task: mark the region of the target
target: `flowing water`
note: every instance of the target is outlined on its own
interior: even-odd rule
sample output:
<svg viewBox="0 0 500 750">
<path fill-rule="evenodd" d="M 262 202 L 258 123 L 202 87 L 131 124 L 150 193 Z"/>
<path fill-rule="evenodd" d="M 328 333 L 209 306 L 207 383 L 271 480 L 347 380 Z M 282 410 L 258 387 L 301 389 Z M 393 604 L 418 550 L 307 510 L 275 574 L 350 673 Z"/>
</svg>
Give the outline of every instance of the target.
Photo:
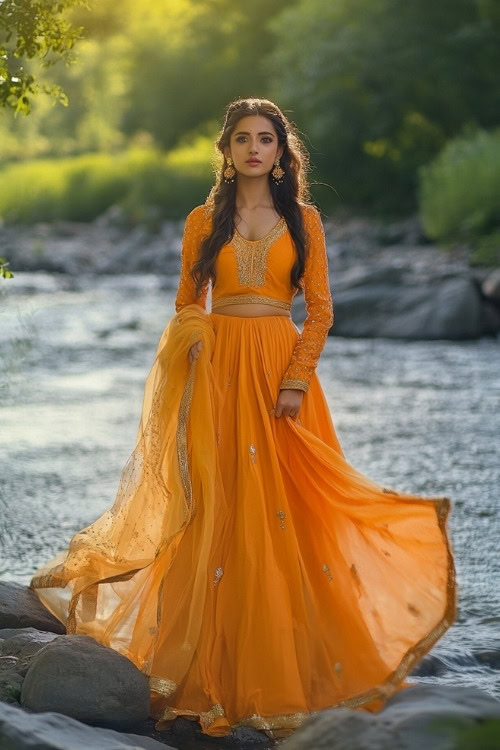
<svg viewBox="0 0 500 750">
<path fill-rule="evenodd" d="M 0 579 L 27 584 L 34 570 L 66 547 L 72 535 L 98 517 L 114 500 L 120 473 L 134 446 L 145 380 L 152 364 L 158 339 L 174 312 L 175 280 L 151 275 L 129 276 L 74 277 L 41 273 L 18 273 L 14 279 L 3 281 L 0 299 Z M 447 495 L 452 501 L 449 528 L 456 563 L 459 601 L 459 618 L 412 675 L 412 680 L 478 687 L 500 699 L 500 561 L 499 557 L 500 419 L 500 340 L 488 339 L 468 342 L 350 339 L 331 336 L 327 341 L 317 370 L 331 409 L 334 423 L 348 462 L 381 484 L 423 496 Z"/>
</svg>

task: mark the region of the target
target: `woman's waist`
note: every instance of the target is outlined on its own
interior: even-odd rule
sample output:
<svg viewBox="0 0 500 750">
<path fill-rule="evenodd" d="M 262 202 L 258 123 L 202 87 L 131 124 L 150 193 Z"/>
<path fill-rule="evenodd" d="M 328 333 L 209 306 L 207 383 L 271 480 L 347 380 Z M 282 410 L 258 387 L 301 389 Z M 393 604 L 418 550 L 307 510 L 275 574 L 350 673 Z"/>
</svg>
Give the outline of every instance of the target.
<svg viewBox="0 0 500 750">
<path fill-rule="evenodd" d="M 255 294 L 243 294 L 239 295 L 222 295 L 212 299 L 212 311 L 217 314 L 254 317 L 264 315 L 281 315 L 287 317 L 291 317 L 291 301 L 283 300 L 265 295 Z"/>
<path fill-rule="evenodd" d="M 290 311 L 282 310 L 271 305 L 261 304 L 250 304 L 233 304 L 226 306 L 221 306 L 214 310 L 212 314 L 217 315 L 246 317 L 277 316 L 291 318 Z"/>
</svg>

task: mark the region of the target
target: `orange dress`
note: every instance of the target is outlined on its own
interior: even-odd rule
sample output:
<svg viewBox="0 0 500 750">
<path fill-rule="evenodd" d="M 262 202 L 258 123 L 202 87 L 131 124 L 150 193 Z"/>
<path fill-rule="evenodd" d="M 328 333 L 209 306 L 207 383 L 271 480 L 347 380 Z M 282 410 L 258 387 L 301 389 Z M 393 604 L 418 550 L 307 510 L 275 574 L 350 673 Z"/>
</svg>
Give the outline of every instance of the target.
<svg viewBox="0 0 500 750">
<path fill-rule="evenodd" d="M 174 314 L 163 332 L 146 384 L 136 446 L 123 470 L 115 502 L 101 517 L 71 538 L 70 546 L 34 574 L 30 584 L 45 605 L 66 625 L 68 633 L 85 633 L 129 657 L 149 678 L 152 714 L 160 731 L 181 715 L 199 721 L 206 735 L 222 736 L 238 726 L 252 726 L 274 737 L 287 736 L 311 714 L 335 705 L 377 711 L 392 692 L 412 686 L 404 678 L 456 619 L 456 571 L 446 526 L 451 501 L 445 497 L 421 497 L 379 485 L 349 464 L 343 454 L 315 368 L 333 320 L 325 237 L 318 210 L 303 205 L 304 222 L 311 241 L 302 284 L 308 314 L 301 333 L 288 315 L 241 317 L 217 313 L 217 306 L 240 302 L 265 302 L 290 311 L 295 291 L 289 281 L 296 250 L 283 217 L 265 238 L 251 243 L 236 232 L 217 257 L 211 312 L 206 309 L 208 284 L 197 299 L 190 270 L 203 236 L 211 230 L 211 205 L 196 206 L 186 219 L 182 248 L 182 266 Z M 280 388 L 299 388 L 305 392 L 298 417 L 275 417 L 274 409 Z M 189 364 L 188 349 L 199 339 L 203 345 L 198 359 Z"/>
</svg>

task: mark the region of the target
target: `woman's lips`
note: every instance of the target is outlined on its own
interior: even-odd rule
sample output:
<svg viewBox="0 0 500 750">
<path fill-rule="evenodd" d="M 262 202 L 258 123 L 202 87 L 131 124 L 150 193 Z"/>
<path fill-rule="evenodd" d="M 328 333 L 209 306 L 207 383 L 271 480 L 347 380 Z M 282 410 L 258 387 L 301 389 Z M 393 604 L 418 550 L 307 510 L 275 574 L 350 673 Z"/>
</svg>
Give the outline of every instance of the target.
<svg viewBox="0 0 500 750">
<path fill-rule="evenodd" d="M 259 160 L 252 160 L 245 162 L 250 165 L 257 165 L 261 163 Z"/>
</svg>

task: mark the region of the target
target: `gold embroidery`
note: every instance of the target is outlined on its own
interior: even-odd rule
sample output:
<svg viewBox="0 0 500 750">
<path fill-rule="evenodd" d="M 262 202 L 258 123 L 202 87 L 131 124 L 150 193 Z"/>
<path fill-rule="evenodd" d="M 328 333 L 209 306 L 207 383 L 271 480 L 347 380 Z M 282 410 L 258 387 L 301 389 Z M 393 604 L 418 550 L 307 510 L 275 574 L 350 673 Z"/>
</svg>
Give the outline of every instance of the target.
<svg viewBox="0 0 500 750">
<path fill-rule="evenodd" d="M 325 573 L 327 573 L 329 580 L 333 580 L 333 576 L 331 574 L 331 572 L 329 566 L 325 563 L 324 562 L 322 569 Z"/>
<path fill-rule="evenodd" d="M 249 451 L 251 455 L 252 462 L 255 463 L 256 463 L 256 448 L 252 442 L 249 447 Z"/>
<path fill-rule="evenodd" d="M 224 709 L 220 703 L 215 703 L 211 709 L 205 712 L 198 712 L 187 709 L 180 709 L 168 706 L 163 710 L 159 719 L 161 721 L 173 721 L 179 716 L 193 719 L 198 721 L 204 731 L 219 717 L 224 717 L 225 715 Z"/>
<path fill-rule="evenodd" d="M 76 593 L 78 594 L 72 596 L 70 602 L 68 610 L 68 614 L 66 622 L 66 628 L 67 634 L 75 634 L 77 626 L 76 621 L 76 609 L 80 596 L 80 592 Z"/>
<path fill-rule="evenodd" d="M 218 307 L 225 305 L 245 303 L 268 304 L 291 311 L 292 303 L 266 296 L 251 294 L 243 294 L 241 295 L 228 295 L 220 297 L 212 301 L 212 310 L 214 310 Z"/>
<path fill-rule="evenodd" d="M 269 249 L 274 242 L 287 230 L 287 224 L 285 218 L 281 218 L 274 228 L 263 238 L 254 242 L 243 238 L 236 228 L 232 240 L 232 244 L 236 251 L 236 255 L 239 283 L 244 286 L 264 286 L 266 282 L 265 276 L 267 269 L 267 258 Z"/>
<path fill-rule="evenodd" d="M 295 345 L 288 367 L 283 376 L 283 382 L 279 388 L 286 388 L 285 382 L 298 381 L 308 384 L 315 371 L 317 363 L 334 319 L 333 302 L 329 282 L 328 257 L 324 230 L 319 211 L 313 206 L 307 206 L 303 212 L 305 227 L 310 241 L 306 257 L 305 269 L 301 284 L 304 292 L 306 315 L 302 330 Z M 294 386 L 306 391 L 305 387 Z"/>
<path fill-rule="evenodd" d="M 218 583 L 224 572 L 222 567 L 217 567 L 215 570 L 215 574 L 213 584 L 214 586 Z"/>
<path fill-rule="evenodd" d="M 285 523 L 284 518 L 285 520 L 285 515 L 284 511 L 280 509 L 280 510 L 277 511 L 277 514 L 280 518 L 280 527 L 283 529 L 285 529 Z"/>
<path fill-rule="evenodd" d="M 358 583 L 360 583 L 360 579 L 359 574 L 356 567 L 354 563 L 352 563 L 351 568 L 351 572 Z"/>
<path fill-rule="evenodd" d="M 171 696 L 177 689 L 178 685 L 172 680 L 158 677 L 154 676 L 150 676 L 148 681 L 150 689 L 161 694 L 166 697 Z"/>
<path fill-rule="evenodd" d="M 185 495 L 186 507 L 185 516 L 188 516 L 193 504 L 192 490 L 188 463 L 187 440 L 187 423 L 190 407 L 194 382 L 196 359 L 191 362 L 188 378 L 186 385 L 180 401 L 178 421 L 176 436 L 178 460 L 180 473 Z"/>
<path fill-rule="evenodd" d="M 217 703 L 212 707 L 209 711 L 200 713 L 200 722 L 203 727 L 209 726 L 216 718 L 225 716 L 224 710 L 221 704 Z"/>
<path fill-rule="evenodd" d="M 195 297 L 196 284 L 191 275 L 192 266 L 197 259 L 201 242 L 204 236 L 209 233 L 209 211 L 206 204 L 195 207 L 188 215 L 185 222 L 181 250 L 181 266 L 175 304 L 176 313 L 187 304 L 197 303 L 205 310 L 209 284 L 208 279 L 203 283 L 199 298 Z"/>
<path fill-rule="evenodd" d="M 308 382 L 306 381 L 295 379 L 291 379 L 287 380 L 283 380 L 280 385 L 280 389 L 298 389 L 307 392 L 308 388 Z"/>
</svg>

